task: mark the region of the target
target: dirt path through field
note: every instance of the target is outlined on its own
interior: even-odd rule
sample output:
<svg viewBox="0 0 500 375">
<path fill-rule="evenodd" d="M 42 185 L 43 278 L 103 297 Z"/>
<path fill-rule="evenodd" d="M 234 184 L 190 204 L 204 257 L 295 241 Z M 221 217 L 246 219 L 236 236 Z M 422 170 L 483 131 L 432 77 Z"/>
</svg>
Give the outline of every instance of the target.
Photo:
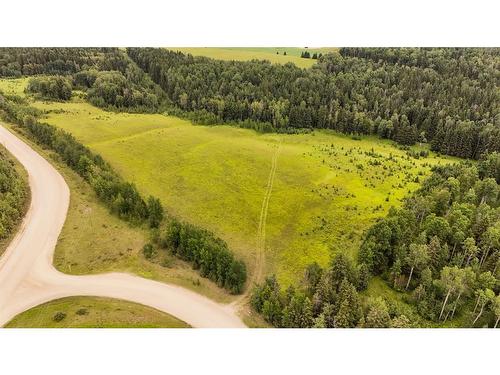
<svg viewBox="0 0 500 375">
<path fill-rule="evenodd" d="M 70 191 L 65 181 L 55 168 L 15 135 L 0 125 L 0 141 L 20 162 L 28 172 L 31 192 L 31 205 L 18 233 L 0 259 L 0 326 L 4 325 L 18 314 L 30 308 L 54 299 L 71 296 L 92 296 L 118 298 L 150 306 L 179 318 L 194 327 L 246 327 L 236 313 L 236 308 L 232 305 L 222 305 L 189 290 L 173 285 L 162 283 L 123 273 L 111 273 L 98 275 L 78 276 L 63 274 L 54 268 L 52 262 L 57 240 L 64 223 L 69 205 Z"/>
<path fill-rule="evenodd" d="M 256 250 L 256 257 L 253 275 L 248 281 L 248 287 L 246 293 L 241 296 L 236 300 L 232 302 L 232 306 L 241 306 L 248 300 L 249 294 L 254 284 L 261 282 L 263 275 L 265 260 L 266 230 L 269 203 L 271 196 L 277 168 L 278 159 L 281 151 L 282 141 L 280 140 L 273 155 L 265 193 L 261 208 L 257 233 Z"/>
<path fill-rule="evenodd" d="M 269 175 L 266 191 L 262 205 L 259 221 L 257 239 L 257 251 L 255 271 L 251 281 L 253 283 L 257 283 L 261 281 L 263 272 L 265 256 L 266 234 L 267 217 L 268 213 L 269 203 L 271 196 L 276 172 L 279 155 L 281 151 L 281 140 L 273 155 L 271 169 Z"/>
</svg>

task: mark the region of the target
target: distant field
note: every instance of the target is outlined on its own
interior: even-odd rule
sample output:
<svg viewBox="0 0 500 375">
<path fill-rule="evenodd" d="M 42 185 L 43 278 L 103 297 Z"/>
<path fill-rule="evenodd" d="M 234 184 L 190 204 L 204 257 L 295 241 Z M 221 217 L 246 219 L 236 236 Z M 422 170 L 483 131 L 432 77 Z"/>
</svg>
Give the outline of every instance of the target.
<svg viewBox="0 0 500 375">
<path fill-rule="evenodd" d="M 160 197 L 169 212 L 181 218 L 213 230 L 227 241 L 231 247 L 248 264 L 251 274 L 262 264 L 262 274 L 277 273 L 279 280 L 285 285 L 301 278 L 306 265 L 314 261 L 326 266 L 332 253 L 341 252 L 354 256 L 362 234 L 378 217 L 384 216 L 391 205 L 399 205 L 402 197 L 419 186 L 414 177 L 429 173 L 430 165 L 448 161 L 432 154 L 426 159 L 412 159 L 389 142 L 370 137 L 356 140 L 344 135 L 320 131 L 305 135 L 258 134 L 252 131 L 225 126 L 195 126 L 179 118 L 156 115 L 115 114 L 103 111 L 78 100 L 68 103 L 34 103 L 37 107 L 47 111 L 47 121 L 72 133 L 81 141 L 106 159 L 128 180 L 134 181 L 142 192 Z M 259 250 L 258 228 L 273 158 L 279 150 L 273 187 L 268 203 L 264 262 L 255 261 Z"/>
<path fill-rule="evenodd" d="M 330 47 L 320 48 L 310 48 L 284 47 L 168 47 L 168 49 L 185 53 L 189 53 L 195 56 L 204 56 L 216 59 L 245 61 L 255 59 L 264 60 L 268 60 L 274 63 L 284 64 L 290 62 L 302 68 L 307 68 L 312 66 L 317 61 L 312 58 L 308 59 L 300 57 L 302 51 L 309 51 L 312 57 L 313 53 L 323 54 L 337 51 L 337 48 Z M 286 57 L 284 54 L 286 51 Z"/>
<path fill-rule="evenodd" d="M 17 316 L 7 324 L 5 328 L 188 328 L 187 324 L 170 315 L 149 307 L 134 303 L 115 299 L 91 297 L 70 297 L 49 302 L 26 311 Z M 61 321 L 55 321 L 54 316 L 58 313 L 67 314 Z"/>
</svg>

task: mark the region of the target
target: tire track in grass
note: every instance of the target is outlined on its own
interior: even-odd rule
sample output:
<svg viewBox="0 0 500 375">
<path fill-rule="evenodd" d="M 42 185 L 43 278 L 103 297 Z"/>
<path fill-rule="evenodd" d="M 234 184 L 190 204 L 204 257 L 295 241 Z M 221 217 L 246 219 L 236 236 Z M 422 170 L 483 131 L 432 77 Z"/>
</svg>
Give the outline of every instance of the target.
<svg viewBox="0 0 500 375">
<path fill-rule="evenodd" d="M 266 191 L 262 205 L 259 221 L 257 240 L 257 255 L 254 275 L 252 278 L 252 283 L 257 283 L 261 281 L 264 265 L 265 252 L 266 234 L 266 228 L 269 204 L 270 199 L 272 192 L 276 171 L 278 158 L 281 150 L 281 140 L 273 156 L 271 169 L 269 175 Z"/>
<path fill-rule="evenodd" d="M 249 296 L 252 285 L 261 281 L 263 273 L 265 254 L 266 232 L 266 228 L 269 204 L 270 199 L 272 192 L 277 167 L 277 163 L 281 149 L 281 139 L 272 157 L 272 162 L 265 193 L 261 208 L 257 233 L 256 250 L 256 260 L 253 275 L 248 281 L 248 286 L 247 291 L 231 304 L 236 305 L 243 305 L 247 300 Z"/>
</svg>

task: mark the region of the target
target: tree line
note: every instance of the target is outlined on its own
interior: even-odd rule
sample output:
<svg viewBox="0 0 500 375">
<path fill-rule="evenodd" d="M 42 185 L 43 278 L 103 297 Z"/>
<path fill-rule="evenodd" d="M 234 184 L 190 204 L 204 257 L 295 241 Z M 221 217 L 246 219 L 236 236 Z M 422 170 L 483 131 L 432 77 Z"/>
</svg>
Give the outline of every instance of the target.
<svg viewBox="0 0 500 375">
<path fill-rule="evenodd" d="M 207 124 L 219 122 L 240 124 L 246 121 L 266 130 L 274 131 L 286 128 L 325 128 L 351 134 L 375 134 L 408 145 L 418 142 L 430 142 L 434 150 L 456 156 L 478 159 L 485 152 L 500 151 L 499 95 L 498 91 L 500 55 L 500 49 L 341 49 L 339 54 L 327 54 L 318 59 L 318 63 L 310 69 L 301 69 L 290 63 L 282 65 L 261 61 L 224 61 L 186 55 L 180 52 L 149 48 L 129 48 L 126 53 L 162 88 L 174 106 Z"/>
<path fill-rule="evenodd" d="M 3 147 L 0 147 L 0 240 L 7 238 L 12 232 L 23 217 L 24 211 L 29 195 L 29 190 L 26 182 L 18 172 L 15 167 L 14 162 L 4 149 Z"/>
<path fill-rule="evenodd" d="M 423 318 L 437 322 L 444 322 L 459 315 L 464 319 L 466 326 L 497 326 L 500 312 L 500 153 L 491 153 L 477 164 L 465 163 L 434 168 L 433 173 L 416 193 L 406 199 L 403 209 L 392 209 L 386 218 L 382 219 L 369 229 L 361 246 L 358 260 L 374 275 L 379 275 L 395 290 L 407 292 L 406 301 L 414 306 Z"/>
<path fill-rule="evenodd" d="M 70 134 L 63 130 L 37 120 L 40 113 L 29 105 L 22 97 L 0 95 L 0 112 L 5 120 L 19 125 L 25 134 L 36 142 L 55 151 L 65 163 L 87 181 L 94 190 L 99 198 L 110 210 L 121 218 L 136 224 L 147 223 L 150 228 L 161 228 L 166 225 L 165 233 L 157 239 L 157 244 L 163 248 L 167 248 L 175 255 L 182 259 L 191 263 L 195 269 L 200 269 L 201 275 L 208 278 L 234 293 L 242 293 L 246 279 L 246 269 L 243 262 L 236 260 L 224 242 L 208 231 L 189 224 L 179 222 L 172 218 L 165 224 L 165 212 L 158 198 L 151 196 L 145 199 L 141 196 L 134 184 L 124 181 L 99 155 L 92 152 L 80 143 Z"/>
<path fill-rule="evenodd" d="M 205 229 L 199 228 L 191 224 L 179 221 L 174 218 L 170 218 L 168 223 L 160 230 L 155 238 L 155 243 L 161 248 L 170 249 L 172 253 L 182 259 L 191 263 L 195 269 L 199 270 L 202 276 L 208 278 L 216 283 L 220 287 L 225 288 L 234 294 L 238 294 L 243 291 L 247 275 L 245 264 L 241 261 L 236 259 L 229 249 L 225 241 L 217 237 L 211 232 Z"/>
<path fill-rule="evenodd" d="M 113 59 L 112 55 L 116 53 L 116 49 L 108 48 L 0 48 L 0 77 L 16 77 L 38 75 L 65 75 L 72 74 L 90 67 L 95 67 L 101 70 L 108 70 Z"/>
</svg>

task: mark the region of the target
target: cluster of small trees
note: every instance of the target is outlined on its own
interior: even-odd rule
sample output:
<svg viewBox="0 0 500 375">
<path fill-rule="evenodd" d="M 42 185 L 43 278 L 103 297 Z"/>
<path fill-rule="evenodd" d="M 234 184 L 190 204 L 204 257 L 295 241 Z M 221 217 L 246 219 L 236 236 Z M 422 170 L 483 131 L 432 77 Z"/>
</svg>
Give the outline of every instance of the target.
<svg viewBox="0 0 500 375">
<path fill-rule="evenodd" d="M 369 276 L 368 271 L 365 266 L 356 268 L 344 254 L 338 254 L 333 259 L 331 265 L 328 269 L 323 269 L 316 263 L 311 264 L 306 270 L 304 280 L 300 287 L 291 286 L 284 292 L 274 276 L 268 277 L 263 284 L 256 286 L 252 294 L 251 301 L 252 307 L 263 316 L 266 321 L 276 327 L 289 327 L 306 328 L 310 327 L 323 328 L 375 327 L 410 327 L 410 320 L 394 306 L 380 297 L 371 299 L 366 304 L 357 292 L 366 289 Z"/>
<path fill-rule="evenodd" d="M 193 268 L 199 270 L 202 276 L 208 278 L 229 291 L 234 294 L 238 294 L 243 291 L 247 276 L 245 263 L 234 258 L 225 241 L 217 237 L 211 232 L 207 230 L 199 228 L 191 224 L 182 222 L 175 219 L 170 219 L 167 225 L 160 231 L 156 240 L 157 244 L 161 247 L 169 250 L 175 255 L 183 260 L 190 262 L 193 266 Z"/>
<path fill-rule="evenodd" d="M 107 64 L 100 64 L 97 68 L 93 68 L 79 71 L 73 75 L 73 82 L 75 86 L 87 92 L 88 99 L 92 104 L 102 108 L 121 111 L 125 110 L 129 112 L 150 113 L 159 111 L 160 107 L 165 99 L 164 93 L 158 86 L 154 84 L 146 73 L 139 68 L 121 51 L 115 52 L 107 54 L 104 60 Z"/>
<path fill-rule="evenodd" d="M 359 252 L 359 261 L 367 267 L 371 273 L 382 276 L 397 290 L 412 292 L 407 302 L 414 304 L 422 317 L 439 322 L 451 319 L 459 313 L 463 316 L 469 315 L 468 323 L 472 326 L 481 325 L 497 326 L 498 322 L 500 281 L 500 154 L 492 153 L 479 162 L 478 166 L 464 163 L 455 165 L 435 168 L 432 176 L 425 181 L 421 189 L 407 199 L 402 209 L 390 211 L 389 215 L 374 225 L 367 233 Z"/>
<path fill-rule="evenodd" d="M 498 124 L 499 80 L 497 70 L 500 54 L 499 49 L 341 49 L 339 54 L 329 54 L 321 57 L 312 69 L 300 69 L 292 64 L 279 65 L 261 61 L 242 62 L 213 60 L 161 49 L 143 48 L 128 48 L 127 54 L 161 86 L 172 103 L 185 112 L 204 113 L 200 118 L 209 118 L 211 122 L 239 123 L 245 120 L 270 124 L 273 130 L 288 128 L 326 128 L 352 134 L 374 134 L 410 145 L 416 142 L 431 142 L 433 149 L 448 154 L 469 158 L 478 158 L 485 152 L 500 151 L 500 132 Z"/>
<path fill-rule="evenodd" d="M 317 59 L 322 57 L 322 55 L 320 52 L 319 54 L 315 52 L 311 55 L 312 54 L 308 51 L 305 51 L 301 52 L 301 57 L 304 58 L 308 58 Z"/>
<path fill-rule="evenodd" d="M 0 240 L 2 240 L 10 235 L 23 216 L 25 204 L 29 194 L 26 182 L 23 179 L 16 170 L 13 162 L 2 147 L 0 150 Z"/>
<path fill-rule="evenodd" d="M 61 76 L 49 76 L 47 77 L 34 77 L 30 79 L 28 83 L 27 90 L 29 92 L 37 95 L 44 99 L 67 100 L 71 99 L 72 91 L 72 86 L 71 82 L 68 78 Z"/>
<path fill-rule="evenodd" d="M 136 112 L 153 112 L 157 111 L 160 103 L 158 96 L 162 97 L 162 93 L 146 87 L 141 83 L 135 84 L 129 77 L 129 71 L 139 69 L 135 67 L 127 70 L 127 74 L 125 75 L 118 71 L 107 71 L 99 72 L 93 77 L 87 73 L 85 79 L 82 73 L 78 76 L 79 80 L 85 83 L 92 82 L 88 91 L 88 98 L 91 103 L 99 107 L 114 109 L 125 109 Z"/>
</svg>

